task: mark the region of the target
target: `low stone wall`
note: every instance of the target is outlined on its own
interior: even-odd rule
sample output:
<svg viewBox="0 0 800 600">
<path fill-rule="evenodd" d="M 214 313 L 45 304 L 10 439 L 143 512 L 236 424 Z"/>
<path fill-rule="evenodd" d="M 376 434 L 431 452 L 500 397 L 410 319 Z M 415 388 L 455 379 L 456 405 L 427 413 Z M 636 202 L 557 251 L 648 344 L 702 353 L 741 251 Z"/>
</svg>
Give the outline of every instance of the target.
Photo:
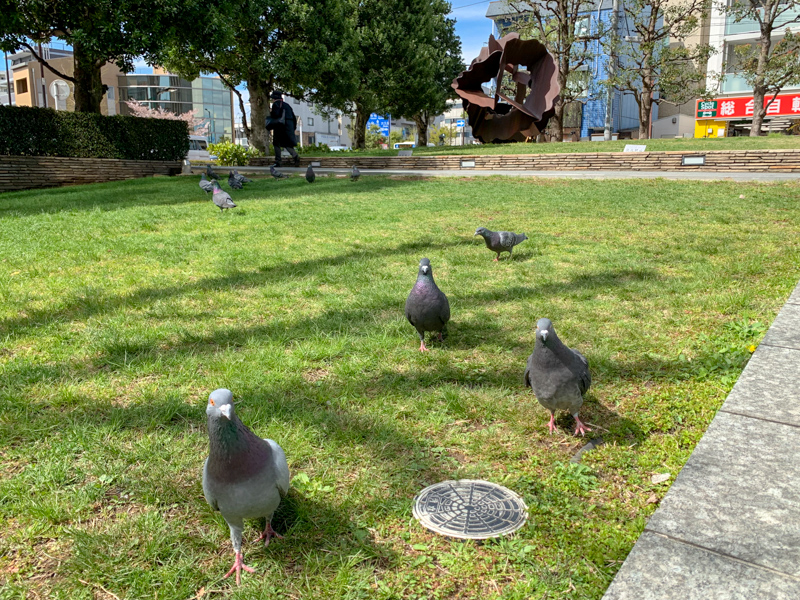
<svg viewBox="0 0 800 600">
<path fill-rule="evenodd" d="M 728 171 L 751 172 L 800 172 L 800 150 L 688 151 L 660 152 L 617 152 L 499 155 L 422 156 L 400 157 L 367 157 L 350 155 L 315 157 L 301 156 L 301 166 L 305 167 L 313 161 L 324 168 L 350 168 L 354 163 L 361 168 L 399 170 L 405 169 L 438 170 L 478 169 L 487 170 L 534 170 L 551 171 L 555 170 L 672 171 Z M 705 165 L 682 165 L 682 157 L 701 157 L 705 157 Z M 267 166 L 273 163 L 273 158 L 251 159 L 252 166 Z M 474 167 L 462 167 L 462 161 L 474 161 Z"/>
<path fill-rule="evenodd" d="M 160 175 L 178 175 L 181 171 L 181 161 L 145 161 L 110 159 L 0 155 L 0 192 L 7 191 L 113 181 Z"/>
</svg>

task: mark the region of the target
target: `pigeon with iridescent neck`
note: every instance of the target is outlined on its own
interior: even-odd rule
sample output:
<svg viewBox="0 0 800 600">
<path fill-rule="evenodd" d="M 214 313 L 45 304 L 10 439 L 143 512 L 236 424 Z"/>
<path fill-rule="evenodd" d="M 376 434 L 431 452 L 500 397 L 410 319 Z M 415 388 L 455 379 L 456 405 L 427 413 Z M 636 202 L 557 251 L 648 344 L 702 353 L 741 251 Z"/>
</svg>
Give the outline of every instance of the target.
<svg viewBox="0 0 800 600">
<path fill-rule="evenodd" d="M 445 294 L 439 289 L 434 280 L 429 259 L 423 258 L 420 262 L 417 280 L 408 297 L 405 306 L 405 315 L 407 319 L 417 331 L 421 341 L 419 350 L 423 352 L 428 350 L 424 343 L 424 335 L 426 331 L 438 332 L 439 340 L 443 340 L 443 334 L 446 330 L 446 325 L 450 318 L 450 309 L 449 302 Z"/>
<path fill-rule="evenodd" d="M 252 568 L 245 565 L 241 548 L 242 543 L 243 519 L 266 518 L 266 528 L 259 538 L 265 540 L 265 547 L 269 544 L 271 537 L 283 538 L 271 527 L 271 519 L 281 500 L 289 492 L 290 474 L 284 451 L 275 441 L 258 437 L 245 426 L 235 413 L 232 392 L 226 389 L 218 389 L 210 394 L 206 411 L 208 419 L 209 455 L 204 464 L 202 481 L 205 498 L 213 509 L 220 511 L 228 526 L 235 556 L 234 564 L 224 577 L 226 578 L 235 572 L 237 586 L 240 582 L 240 570 L 255 572 Z"/>
<path fill-rule="evenodd" d="M 509 252 L 509 260 L 512 256 L 513 247 L 528 239 L 525 234 L 519 234 L 507 231 L 493 231 L 489 230 L 484 227 L 479 227 L 474 234 L 482 236 L 485 242 L 486 246 L 497 254 L 494 261 L 498 261 L 500 257 L 500 252 Z"/>
<path fill-rule="evenodd" d="M 550 319 L 542 318 L 537 321 L 534 351 L 529 357 L 524 375 L 525 384 L 531 387 L 539 403 L 551 412 L 549 426 L 550 434 L 555 430 L 555 410 L 565 410 L 572 414 L 576 422 L 575 435 L 591 431 L 577 416 L 584 400 L 583 396 L 592 384 L 587 360 L 581 353 L 566 346 L 558 337 Z"/>
</svg>

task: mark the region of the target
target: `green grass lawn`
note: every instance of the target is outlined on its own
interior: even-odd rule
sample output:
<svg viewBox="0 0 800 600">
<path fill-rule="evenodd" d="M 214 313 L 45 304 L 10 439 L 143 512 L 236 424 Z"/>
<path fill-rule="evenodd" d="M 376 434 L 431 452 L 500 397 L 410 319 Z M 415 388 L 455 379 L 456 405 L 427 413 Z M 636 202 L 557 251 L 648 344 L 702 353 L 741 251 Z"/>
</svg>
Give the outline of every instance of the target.
<svg viewBox="0 0 800 600">
<path fill-rule="evenodd" d="M 799 185 L 654 181 L 569 181 L 499 178 L 435 179 L 363 177 L 359 182 L 318 176 L 317 181 L 260 179 L 233 196 L 240 207 L 221 215 L 192 177 L 151 179 L 0 195 L 0 382 L 0 598 L 98 598 L 439 598 L 600 599 L 669 485 L 650 483 L 654 473 L 678 473 L 798 278 L 800 220 Z M 263 523 L 248 521 L 243 549 L 256 574 L 244 573 L 242 587 L 221 578 L 233 562 L 228 527 L 203 499 L 200 476 L 207 449 L 205 410 L 208 394 L 218 386 L 233 389 L 239 416 L 257 433 L 283 446 L 296 482 L 273 523 L 284 536 L 265 549 L 254 542 Z M 512 537 L 479 543 L 446 539 L 423 530 L 411 516 L 412 498 L 426 485 L 449 478 L 482 478 L 504 484 L 523 496 L 529 508 L 529 523 Z M 587 441 L 572 436 L 573 418 L 559 414 L 557 435 L 547 435 L 548 414 L 521 382 L 538 317 L 550 317 L 563 341 L 587 355 L 593 379 L 581 415 L 607 443 L 574 464 L 568 460 Z M 437 283 L 449 297 L 453 313 L 447 340 L 420 354 L 418 336 L 402 315 L 421 257 L 430 258 Z M 479 226 L 527 233 L 530 239 L 499 264 L 472 232 Z"/>
<path fill-rule="evenodd" d="M 626 144 L 646 145 L 648 151 L 674 151 L 796 149 L 800 148 L 800 136 L 791 136 L 775 134 L 767 136 L 755 137 L 658 139 L 646 140 L 626 140 L 603 142 L 543 143 L 488 144 L 461 146 L 421 147 L 413 149 L 413 155 L 484 155 L 507 154 L 524 154 L 598 152 L 622 152 Z M 398 150 L 381 150 L 347 151 L 345 155 L 374 156 L 397 156 Z M 329 154 L 315 151 L 309 154 L 324 156 Z M 342 152 L 331 152 L 330 155 L 340 155 Z"/>
</svg>

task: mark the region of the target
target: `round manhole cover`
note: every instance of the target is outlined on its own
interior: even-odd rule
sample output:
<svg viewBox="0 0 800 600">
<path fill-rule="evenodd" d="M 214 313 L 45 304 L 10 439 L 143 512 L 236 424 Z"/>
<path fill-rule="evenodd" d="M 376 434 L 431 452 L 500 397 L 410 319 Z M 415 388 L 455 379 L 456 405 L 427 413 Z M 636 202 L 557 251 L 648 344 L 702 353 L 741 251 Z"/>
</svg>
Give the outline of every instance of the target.
<svg viewBox="0 0 800 600">
<path fill-rule="evenodd" d="M 527 507 L 521 497 L 507 488 L 490 482 L 478 480 L 458 480 L 438 483 L 423 489 L 414 500 L 413 514 L 423 526 L 433 531 L 447 536 L 466 539 L 484 539 L 501 536 L 515 531 L 523 526 L 527 518 Z"/>
</svg>

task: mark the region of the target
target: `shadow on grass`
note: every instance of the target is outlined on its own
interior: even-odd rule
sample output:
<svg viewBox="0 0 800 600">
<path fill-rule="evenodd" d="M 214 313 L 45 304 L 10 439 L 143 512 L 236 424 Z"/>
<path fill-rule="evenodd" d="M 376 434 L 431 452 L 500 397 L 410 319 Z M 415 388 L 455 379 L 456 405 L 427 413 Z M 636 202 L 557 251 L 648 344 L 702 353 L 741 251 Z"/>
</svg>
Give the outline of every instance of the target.
<svg viewBox="0 0 800 600">
<path fill-rule="evenodd" d="M 8 216 L 27 216 L 48 213 L 87 211 L 99 209 L 106 211 L 140 207 L 170 206 L 194 202 L 211 201 L 211 195 L 198 188 L 199 176 L 168 177 L 146 178 L 122 181 L 3 193 L 0 209 L 0 218 Z M 383 188 L 398 189 L 408 185 L 414 181 L 393 180 L 383 177 L 370 177 L 368 181 L 352 182 L 335 178 L 320 178 L 310 186 L 303 178 L 293 177 L 286 180 L 258 179 L 241 190 L 230 190 L 225 177 L 221 186 L 241 206 L 246 207 L 249 202 L 279 198 L 285 200 L 298 196 L 323 193 L 327 195 L 372 193 Z"/>
</svg>

